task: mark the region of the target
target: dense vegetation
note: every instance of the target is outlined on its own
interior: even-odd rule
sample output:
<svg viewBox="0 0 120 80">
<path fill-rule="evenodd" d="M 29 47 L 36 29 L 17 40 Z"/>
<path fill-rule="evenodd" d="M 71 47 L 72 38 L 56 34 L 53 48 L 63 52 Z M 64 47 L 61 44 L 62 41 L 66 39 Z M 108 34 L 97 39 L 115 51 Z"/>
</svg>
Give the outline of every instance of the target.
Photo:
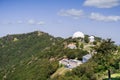
<svg viewBox="0 0 120 80">
<path fill-rule="evenodd" d="M 100 77 L 104 76 L 100 74 L 106 74 L 107 69 L 108 70 L 112 70 L 112 72 L 118 72 L 119 67 L 120 55 L 120 47 L 115 45 L 110 39 L 104 40 L 98 37 L 95 37 L 96 41 L 93 44 L 97 46 L 91 47 L 87 47 L 88 44 L 92 44 L 91 43 L 89 43 L 88 35 L 85 36 L 85 38 L 84 42 L 79 43 L 78 40 L 80 39 L 72 39 L 71 37 L 67 39 L 65 39 L 58 37 L 56 38 L 46 33 L 40 31 L 36 31 L 34 32 L 29 33 L 25 34 L 9 35 L 8 35 L 4 37 L 0 38 L 0 80 L 81 80 L 100 80 Z M 87 54 L 90 52 L 88 51 L 93 51 L 97 52 L 88 62 L 79 66 L 71 71 L 66 72 L 65 75 L 58 75 L 51 79 L 51 75 L 59 68 L 59 60 L 65 57 L 72 59 L 76 59 L 81 60 L 83 55 Z M 76 43 L 77 49 L 70 49 L 66 47 L 66 45 L 73 42 Z M 85 49 L 83 48 L 86 47 Z"/>
<path fill-rule="evenodd" d="M 18 35 L 7 35 L 7 36 L 0 39 L 0 58 L 0 80 L 4 79 L 2 78 L 9 80 L 27 80 L 25 79 L 32 80 L 32 79 L 37 80 L 37 79 L 46 80 L 58 67 L 58 62 L 55 60 L 50 62 L 51 52 L 50 47 L 59 44 L 60 39 L 62 42 L 62 38 L 54 38 L 54 37 L 42 32 L 37 31 L 35 32 L 26 34 Z M 50 50 L 50 51 L 48 51 L 46 50 Z"/>
<path fill-rule="evenodd" d="M 102 40 L 101 44 L 94 47 L 93 46 L 93 50 L 97 51 L 97 54 L 94 54 L 94 55 L 88 62 L 81 65 L 76 68 L 75 67 L 72 71 L 68 72 L 63 76 L 57 76 L 52 80 L 103 80 L 106 74 L 107 77 L 107 70 L 110 70 L 112 74 L 115 73 L 119 73 L 120 76 L 120 70 L 119 72 L 120 66 L 120 52 L 118 51 L 119 49 L 117 48 L 120 48 L 116 46 L 113 41 L 110 40 L 112 39 L 108 39 L 106 40 Z M 119 80 L 120 78 L 120 77 L 118 77 L 113 80 Z M 106 78 L 105 80 L 107 80 Z"/>
</svg>

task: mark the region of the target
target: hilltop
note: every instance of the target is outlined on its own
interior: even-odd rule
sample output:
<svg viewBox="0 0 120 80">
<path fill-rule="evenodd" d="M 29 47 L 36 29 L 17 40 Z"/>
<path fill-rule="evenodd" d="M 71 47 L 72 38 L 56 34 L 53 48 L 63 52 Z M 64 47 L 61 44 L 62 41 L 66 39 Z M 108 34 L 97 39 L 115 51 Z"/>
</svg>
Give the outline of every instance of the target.
<svg viewBox="0 0 120 80">
<path fill-rule="evenodd" d="M 85 80 L 100 80 L 99 77 L 104 76 L 100 74 L 102 73 L 106 74 L 106 70 L 110 67 L 115 71 L 113 72 L 117 72 L 119 68 L 118 65 L 120 57 L 120 50 L 119 46 L 115 45 L 110 39 L 106 40 L 103 39 L 99 37 L 94 36 L 95 41 L 91 42 L 90 42 L 89 38 L 90 36 L 89 35 L 85 35 L 84 37 L 84 41 L 82 38 L 73 38 L 71 37 L 64 39 L 60 37 L 56 37 L 52 36 L 47 33 L 40 31 L 37 31 L 33 32 L 24 34 L 20 34 L 8 35 L 4 37 L 0 38 L 0 79 L 7 80 L 80 80 L 78 79 Z M 51 77 L 61 66 L 59 65 L 59 61 L 65 58 L 72 59 L 82 60 L 82 57 L 87 54 L 90 54 L 88 53 L 94 54 L 94 56 L 84 64 L 81 65 L 75 68 L 71 71 L 67 70 L 68 71 L 63 74 L 65 75 L 57 75 L 52 78 Z M 111 54 L 105 54 L 109 52 Z M 95 54 L 96 52 L 100 54 Z"/>
</svg>

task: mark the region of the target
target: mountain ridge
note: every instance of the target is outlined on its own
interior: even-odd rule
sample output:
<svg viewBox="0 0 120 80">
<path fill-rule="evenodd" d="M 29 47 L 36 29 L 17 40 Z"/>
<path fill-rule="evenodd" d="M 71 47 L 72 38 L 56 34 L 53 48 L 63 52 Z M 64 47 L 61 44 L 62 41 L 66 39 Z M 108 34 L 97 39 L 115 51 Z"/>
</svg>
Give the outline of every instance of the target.
<svg viewBox="0 0 120 80">
<path fill-rule="evenodd" d="M 50 35 L 47 33 L 40 31 L 36 31 L 32 32 L 23 34 L 8 35 L 4 37 L 0 38 L 0 65 L 0 79 L 7 80 L 53 80 L 49 77 L 60 67 L 59 64 L 59 60 L 64 58 L 65 57 L 70 58 L 68 59 L 73 59 L 77 58 L 77 59 L 81 60 L 83 55 L 87 54 L 89 53 L 88 49 L 93 50 L 93 47 L 87 45 L 93 45 L 93 44 L 99 47 L 99 46 L 104 40 L 98 37 L 95 37 L 95 40 L 97 40 L 93 43 L 89 43 L 88 36 L 89 38 L 89 35 L 85 35 L 84 42 L 79 42 L 79 38 L 72 39 L 72 37 L 71 37 L 64 39 L 60 37 L 54 37 Z M 53 79 L 57 80 L 61 80 L 61 78 L 65 80 L 69 80 L 66 78 L 68 78 L 72 75 L 69 74 L 73 74 L 76 79 L 77 80 L 79 79 L 78 73 L 77 75 L 75 75 L 76 71 L 76 69 L 81 69 L 81 68 L 79 65 L 77 68 L 73 69 L 72 73 L 68 71 L 69 75 L 65 76 L 64 76 L 59 79 L 59 75 L 58 78 L 56 75 Z M 84 64 L 83 65 L 82 67 L 87 67 L 86 65 L 95 63 L 94 62 L 94 59 L 89 59 L 91 60 Z M 72 43 L 75 43 L 76 49 L 71 49 L 67 46 Z M 72 76 L 71 79 L 71 80 L 75 80 L 74 79 Z M 90 70 L 92 70 L 92 65 Z M 93 75 L 96 74 L 95 72 Z M 98 65 L 97 63 L 97 65 L 96 68 Z M 117 60 L 118 62 L 118 59 Z M 98 71 L 98 68 L 97 69 Z"/>
</svg>

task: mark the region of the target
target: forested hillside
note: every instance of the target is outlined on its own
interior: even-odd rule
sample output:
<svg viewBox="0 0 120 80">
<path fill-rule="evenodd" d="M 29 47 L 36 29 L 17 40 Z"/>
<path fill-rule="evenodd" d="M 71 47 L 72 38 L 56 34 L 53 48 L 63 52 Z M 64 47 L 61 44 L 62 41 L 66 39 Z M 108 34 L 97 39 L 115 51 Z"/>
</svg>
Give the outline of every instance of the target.
<svg viewBox="0 0 120 80">
<path fill-rule="evenodd" d="M 65 39 L 58 37 L 54 37 L 46 33 L 39 31 L 23 34 L 8 35 L 4 37 L 0 38 L 0 80 L 100 80 L 99 78 L 104 75 L 100 75 L 104 73 L 106 74 L 107 69 L 112 69 L 114 73 L 115 72 L 119 72 L 119 68 L 120 54 L 120 47 L 114 44 L 110 39 L 104 40 L 98 37 L 95 37 L 96 41 L 95 41 L 92 43 L 96 46 L 91 46 L 89 47 L 90 44 L 88 39 L 88 35 L 85 36 L 85 38 L 84 42 L 78 42 L 79 39 L 72 39 L 71 37 L 66 39 Z M 53 78 L 51 78 L 51 75 L 55 73 L 57 69 L 61 68 L 60 67 L 59 64 L 59 60 L 60 60 L 65 57 L 69 58 L 70 59 L 75 59 L 82 60 L 82 56 L 87 54 L 91 51 L 93 51 L 97 52 L 88 62 L 79 66 L 71 71 L 71 70 L 66 72 L 65 75 L 58 75 Z M 66 46 L 69 44 L 75 42 L 77 47 L 76 49 L 70 49 Z"/>
<path fill-rule="evenodd" d="M 36 80 L 38 79 L 45 80 L 50 77 L 48 76 L 51 74 L 58 68 L 58 64 L 55 60 L 51 62 L 49 60 L 52 56 L 51 50 L 50 50 L 52 46 L 58 45 L 64 39 L 60 38 L 55 38 L 46 33 L 38 31 L 36 31 L 31 33 L 26 34 L 10 35 L 8 35 L 0 39 L 0 73 L 0 80 L 4 79 L 2 78 L 9 80 L 33 80 L 31 79 Z"/>
</svg>

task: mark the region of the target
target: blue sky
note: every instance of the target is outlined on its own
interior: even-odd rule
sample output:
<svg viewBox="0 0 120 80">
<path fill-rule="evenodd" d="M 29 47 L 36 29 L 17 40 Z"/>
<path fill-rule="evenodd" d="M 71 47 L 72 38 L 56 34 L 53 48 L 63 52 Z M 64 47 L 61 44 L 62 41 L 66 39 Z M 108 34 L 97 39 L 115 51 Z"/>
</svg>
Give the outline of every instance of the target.
<svg viewBox="0 0 120 80">
<path fill-rule="evenodd" d="M 119 38 L 120 30 L 119 24 L 120 26 L 120 0 L 0 0 L 0 37 L 4 36 L 8 34 L 14 34 L 25 33 L 34 31 L 38 30 L 46 32 L 54 36 L 57 36 L 66 38 L 72 36 L 73 33 L 77 31 L 80 31 L 84 33 L 89 35 L 93 35 L 98 36 L 104 38 L 112 38 L 112 40 L 116 41 L 116 43 L 120 44 L 120 36 Z"/>
</svg>

